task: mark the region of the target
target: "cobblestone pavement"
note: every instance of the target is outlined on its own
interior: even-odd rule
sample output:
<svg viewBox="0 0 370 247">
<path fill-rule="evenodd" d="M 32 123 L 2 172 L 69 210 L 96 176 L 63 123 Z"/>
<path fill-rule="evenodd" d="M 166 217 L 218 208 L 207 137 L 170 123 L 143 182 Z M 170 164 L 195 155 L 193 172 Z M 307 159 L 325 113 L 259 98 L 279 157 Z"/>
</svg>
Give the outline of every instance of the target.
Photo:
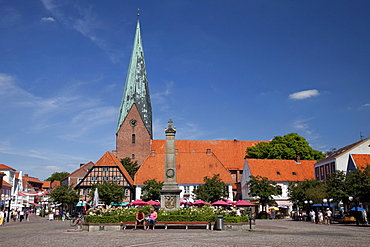
<svg viewBox="0 0 370 247">
<path fill-rule="evenodd" d="M 293 221 L 289 219 L 273 220 L 256 220 L 256 231 L 213 231 L 202 229 L 191 229 L 187 230 L 183 229 L 158 229 L 146 231 L 140 230 L 135 231 L 131 230 L 119 231 L 80 232 L 72 230 L 77 228 L 70 226 L 69 221 L 50 221 L 46 218 L 31 215 L 29 222 L 10 222 L 4 225 L 0 226 L 0 246 L 74 246 L 370 246 L 370 227 L 351 225 L 336 224 L 328 225 L 318 225 L 307 222 L 297 221 Z"/>
</svg>

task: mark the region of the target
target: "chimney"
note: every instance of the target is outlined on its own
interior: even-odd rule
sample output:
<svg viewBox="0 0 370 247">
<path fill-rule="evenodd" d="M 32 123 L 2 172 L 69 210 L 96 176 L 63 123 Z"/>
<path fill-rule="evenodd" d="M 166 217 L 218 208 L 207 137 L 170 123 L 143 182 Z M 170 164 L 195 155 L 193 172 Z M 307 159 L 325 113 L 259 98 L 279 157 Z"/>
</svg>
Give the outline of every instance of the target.
<svg viewBox="0 0 370 247">
<path fill-rule="evenodd" d="M 28 177 L 28 174 L 24 174 L 23 177 Z"/>
<path fill-rule="evenodd" d="M 212 154 L 211 149 L 207 149 L 206 153 L 207 155 L 211 155 Z"/>
<path fill-rule="evenodd" d="M 80 167 L 84 166 L 85 164 L 84 163 L 80 163 Z"/>
</svg>

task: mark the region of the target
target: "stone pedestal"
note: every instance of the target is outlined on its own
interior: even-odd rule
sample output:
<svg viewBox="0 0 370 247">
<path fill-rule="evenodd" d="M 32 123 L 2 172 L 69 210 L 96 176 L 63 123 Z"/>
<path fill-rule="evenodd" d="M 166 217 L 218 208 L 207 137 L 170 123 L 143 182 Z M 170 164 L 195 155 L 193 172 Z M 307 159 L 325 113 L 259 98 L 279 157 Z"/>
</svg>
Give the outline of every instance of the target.
<svg viewBox="0 0 370 247">
<path fill-rule="evenodd" d="M 180 194 L 181 190 L 179 188 L 177 184 L 175 184 L 172 186 L 165 184 L 160 192 L 161 196 L 161 207 L 166 210 L 175 210 L 179 208 L 180 208 Z"/>
</svg>

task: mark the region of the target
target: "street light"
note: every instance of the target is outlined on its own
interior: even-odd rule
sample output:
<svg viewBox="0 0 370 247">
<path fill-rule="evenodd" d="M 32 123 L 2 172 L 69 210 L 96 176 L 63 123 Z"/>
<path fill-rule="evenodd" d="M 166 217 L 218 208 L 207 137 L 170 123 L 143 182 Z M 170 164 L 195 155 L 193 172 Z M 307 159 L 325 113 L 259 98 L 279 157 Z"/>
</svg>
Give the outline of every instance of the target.
<svg viewBox="0 0 370 247">
<path fill-rule="evenodd" d="M 356 225 L 359 225 L 358 214 L 358 204 L 357 206 L 358 201 L 356 197 L 356 200 L 353 196 L 351 196 L 347 199 L 349 199 L 350 202 L 351 200 L 351 202 L 355 199 L 355 211 L 356 213 L 355 212 Z"/>
</svg>

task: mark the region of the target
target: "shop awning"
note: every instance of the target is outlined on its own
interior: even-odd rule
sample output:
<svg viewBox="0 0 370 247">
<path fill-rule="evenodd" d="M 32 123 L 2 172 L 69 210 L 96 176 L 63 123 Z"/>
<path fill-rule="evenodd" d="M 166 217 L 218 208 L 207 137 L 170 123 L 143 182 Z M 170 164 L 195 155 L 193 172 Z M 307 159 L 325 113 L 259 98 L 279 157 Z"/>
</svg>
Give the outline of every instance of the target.
<svg viewBox="0 0 370 247">
<path fill-rule="evenodd" d="M 279 207 L 288 207 L 293 206 L 293 203 L 289 201 L 276 201 L 276 203 L 277 203 Z"/>
</svg>

